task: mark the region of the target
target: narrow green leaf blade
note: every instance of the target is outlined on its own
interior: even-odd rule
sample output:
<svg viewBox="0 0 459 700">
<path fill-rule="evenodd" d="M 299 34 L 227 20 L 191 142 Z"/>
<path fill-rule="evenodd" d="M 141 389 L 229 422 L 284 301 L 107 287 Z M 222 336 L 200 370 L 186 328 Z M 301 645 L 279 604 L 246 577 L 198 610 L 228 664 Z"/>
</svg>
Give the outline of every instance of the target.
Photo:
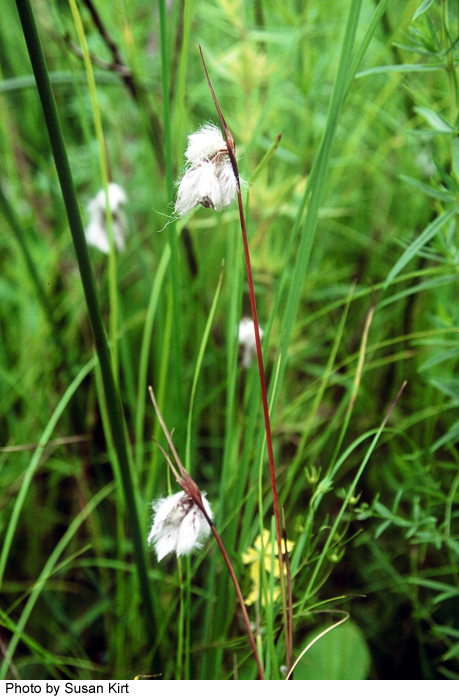
<svg viewBox="0 0 459 700">
<path fill-rule="evenodd" d="M 457 207 L 447 211 L 435 219 L 407 249 L 389 273 L 385 283 L 385 289 L 393 281 L 400 272 L 418 253 L 423 246 L 427 244 L 446 223 L 458 212 L 459 208 Z"/>
</svg>

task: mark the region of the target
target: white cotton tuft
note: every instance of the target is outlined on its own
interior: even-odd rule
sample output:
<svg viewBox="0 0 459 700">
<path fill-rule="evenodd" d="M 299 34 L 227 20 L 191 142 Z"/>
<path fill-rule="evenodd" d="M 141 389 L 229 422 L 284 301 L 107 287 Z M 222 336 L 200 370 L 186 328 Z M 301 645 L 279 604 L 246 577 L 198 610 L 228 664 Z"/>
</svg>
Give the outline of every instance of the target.
<svg viewBox="0 0 459 700">
<path fill-rule="evenodd" d="M 250 367 L 256 355 L 256 348 L 255 329 L 253 320 L 248 317 L 243 317 L 239 325 L 238 336 L 240 346 L 242 350 L 242 358 L 241 363 L 243 367 Z M 259 329 L 260 341 L 265 333 L 259 325 Z"/>
<path fill-rule="evenodd" d="M 237 185 L 232 166 L 228 158 L 221 161 L 218 167 L 218 180 L 220 187 L 220 198 L 218 204 L 215 208 L 218 211 L 230 205 L 236 196 L 237 194 Z M 245 186 L 245 184 L 241 179 L 240 184 Z"/>
<path fill-rule="evenodd" d="M 158 560 L 159 562 L 168 554 L 175 550 L 177 557 L 202 548 L 204 542 L 210 534 L 210 526 L 203 513 L 190 497 L 183 490 L 166 498 L 160 499 L 153 503 L 154 516 L 153 525 L 148 538 L 149 545 L 153 542 Z M 211 507 L 204 494 L 201 494 L 202 502 L 208 516 L 212 519 Z"/>
<path fill-rule="evenodd" d="M 180 216 L 184 215 L 200 204 L 205 207 L 219 211 L 231 204 L 237 193 L 237 181 L 230 161 L 226 144 L 219 129 L 211 123 L 203 126 L 196 132 L 188 137 L 188 147 L 185 154 L 188 164 L 188 168 L 178 183 L 179 187 L 174 212 Z"/>
<path fill-rule="evenodd" d="M 193 165 L 199 163 L 210 160 L 220 151 L 226 151 L 227 149 L 225 140 L 223 138 L 219 128 L 212 124 L 206 124 L 188 137 L 188 146 L 185 155 L 188 162 Z"/>
<path fill-rule="evenodd" d="M 96 196 L 87 204 L 87 210 L 90 216 L 90 220 L 85 232 L 86 242 L 90 245 L 97 248 L 107 255 L 109 252 L 109 242 L 106 219 L 106 197 L 105 190 L 101 189 Z M 112 224 L 114 243 L 117 250 L 121 252 L 125 250 L 125 238 L 127 230 L 127 220 L 122 207 L 127 203 L 128 199 L 126 193 L 120 186 L 115 183 L 109 183 L 108 188 L 108 196 L 109 206 L 112 213 Z"/>
</svg>

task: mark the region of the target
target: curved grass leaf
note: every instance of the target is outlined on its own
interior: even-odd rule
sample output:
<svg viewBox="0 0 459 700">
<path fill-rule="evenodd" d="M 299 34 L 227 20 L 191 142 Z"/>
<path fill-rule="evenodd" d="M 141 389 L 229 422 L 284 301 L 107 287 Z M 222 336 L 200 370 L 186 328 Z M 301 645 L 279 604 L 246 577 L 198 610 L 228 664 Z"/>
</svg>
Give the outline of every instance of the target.
<svg viewBox="0 0 459 700">
<path fill-rule="evenodd" d="M 430 224 L 426 228 L 420 235 L 408 248 L 391 270 L 386 279 L 384 287 L 386 288 L 396 277 L 403 268 L 418 254 L 422 247 L 428 243 L 441 229 L 449 220 L 459 212 L 459 206 L 449 210 L 438 217 Z"/>
</svg>

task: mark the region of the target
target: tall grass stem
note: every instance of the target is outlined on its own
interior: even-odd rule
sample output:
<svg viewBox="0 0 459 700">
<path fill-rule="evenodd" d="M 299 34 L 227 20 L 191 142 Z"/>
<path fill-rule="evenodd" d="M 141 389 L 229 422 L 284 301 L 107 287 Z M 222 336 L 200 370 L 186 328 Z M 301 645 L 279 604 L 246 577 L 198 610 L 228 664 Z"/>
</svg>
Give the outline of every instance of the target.
<svg viewBox="0 0 459 700">
<path fill-rule="evenodd" d="M 43 51 L 30 0 L 15 0 L 18 10 L 41 102 L 73 240 L 102 376 L 113 437 L 119 462 L 122 480 L 141 591 L 145 612 L 146 631 L 151 640 L 155 640 L 155 621 L 143 542 L 144 538 L 140 527 L 128 457 L 121 402 L 117 391 L 112 367 L 109 347 L 99 305 L 95 282 L 89 258 L 80 211 L 56 105 L 49 78 Z"/>
</svg>

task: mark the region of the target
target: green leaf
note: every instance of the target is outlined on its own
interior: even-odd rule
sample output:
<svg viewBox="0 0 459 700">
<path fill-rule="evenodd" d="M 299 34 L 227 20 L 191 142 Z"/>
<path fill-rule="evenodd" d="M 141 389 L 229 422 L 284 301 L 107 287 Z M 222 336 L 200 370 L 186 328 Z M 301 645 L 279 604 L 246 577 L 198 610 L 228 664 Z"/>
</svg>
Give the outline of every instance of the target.
<svg viewBox="0 0 459 700">
<path fill-rule="evenodd" d="M 445 444 L 449 442 L 455 442 L 459 434 L 459 421 L 456 421 L 447 433 L 437 440 L 432 446 L 429 451 L 433 454 L 438 449 Z"/>
<path fill-rule="evenodd" d="M 445 634 L 455 638 L 459 639 L 459 630 L 455 628 L 447 626 L 434 625 L 431 630 L 440 637 L 444 636 Z"/>
<path fill-rule="evenodd" d="M 382 73 L 401 72 L 401 73 L 416 72 L 430 72 L 440 70 L 444 70 L 444 65 L 441 63 L 428 65 L 420 64 L 400 64 L 377 66 L 367 69 L 356 74 L 356 78 L 364 77 L 370 75 Z"/>
<path fill-rule="evenodd" d="M 439 591 L 446 593 L 450 595 L 459 595 L 457 587 L 437 581 L 432 580 L 419 577 L 409 577 L 406 582 L 416 586 L 422 586 L 432 590 Z"/>
<path fill-rule="evenodd" d="M 413 21 L 415 20 L 422 14 L 432 5 L 435 0 L 423 0 L 423 1 L 416 11 L 413 16 Z"/>
<path fill-rule="evenodd" d="M 318 640 L 306 653 L 299 662 L 295 669 L 294 676 L 295 680 L 364 680 L 368 678 L 371 662 L 371 656 L 363 632 L 351 619 L 343 624 L 333 629 Z M 306 638 L 303 648 L 321 632 L 323 628 L 319 628 Z"/>
<path fill-rule="evenodd" d="M 449 221 L 459 210 L 459 206 L 445 212 L 426 227 L 419 237 L 410 245 L 389 273 L 385 285 L 385 289 L 390 283 L 399 273 L 419 252 L 424 245 L 430 241 L 447 221 Z"/>
<path fill-rule="evenodd" d="M 455 644 L 452 648 L 450 648 L 442 658 L 442 660 L 446 661 L 459 655 L 459 644 Z"/>
<path fill-rule="evenodd" d="M 454 171 L 457 177 L 459 174 L 459 139 L 456 137 L 457 138 L 453 138 L 452 145 L 453 156 L 452 163 Z"/>
<path fill-rule="evenodd" d="M 400 179 L 411 185 L 425 194 L 438 200 L 443 201 L 450 203 L 455 202 L 455 196 L 449 192 L 443 190 L 439 190 L 433 187 L 429 186 L 422 182 L 408 176 L 400 175 Z"/>
<path fill-rule="evenodd" d="M 425 118 L 426 120 L 434 130 L 440 133 L 453 133 L 454 130 L 452 126 L 436 112 L 430 108 L 420 107 L 415 107 L 414 111 Z"/>
</svg>

